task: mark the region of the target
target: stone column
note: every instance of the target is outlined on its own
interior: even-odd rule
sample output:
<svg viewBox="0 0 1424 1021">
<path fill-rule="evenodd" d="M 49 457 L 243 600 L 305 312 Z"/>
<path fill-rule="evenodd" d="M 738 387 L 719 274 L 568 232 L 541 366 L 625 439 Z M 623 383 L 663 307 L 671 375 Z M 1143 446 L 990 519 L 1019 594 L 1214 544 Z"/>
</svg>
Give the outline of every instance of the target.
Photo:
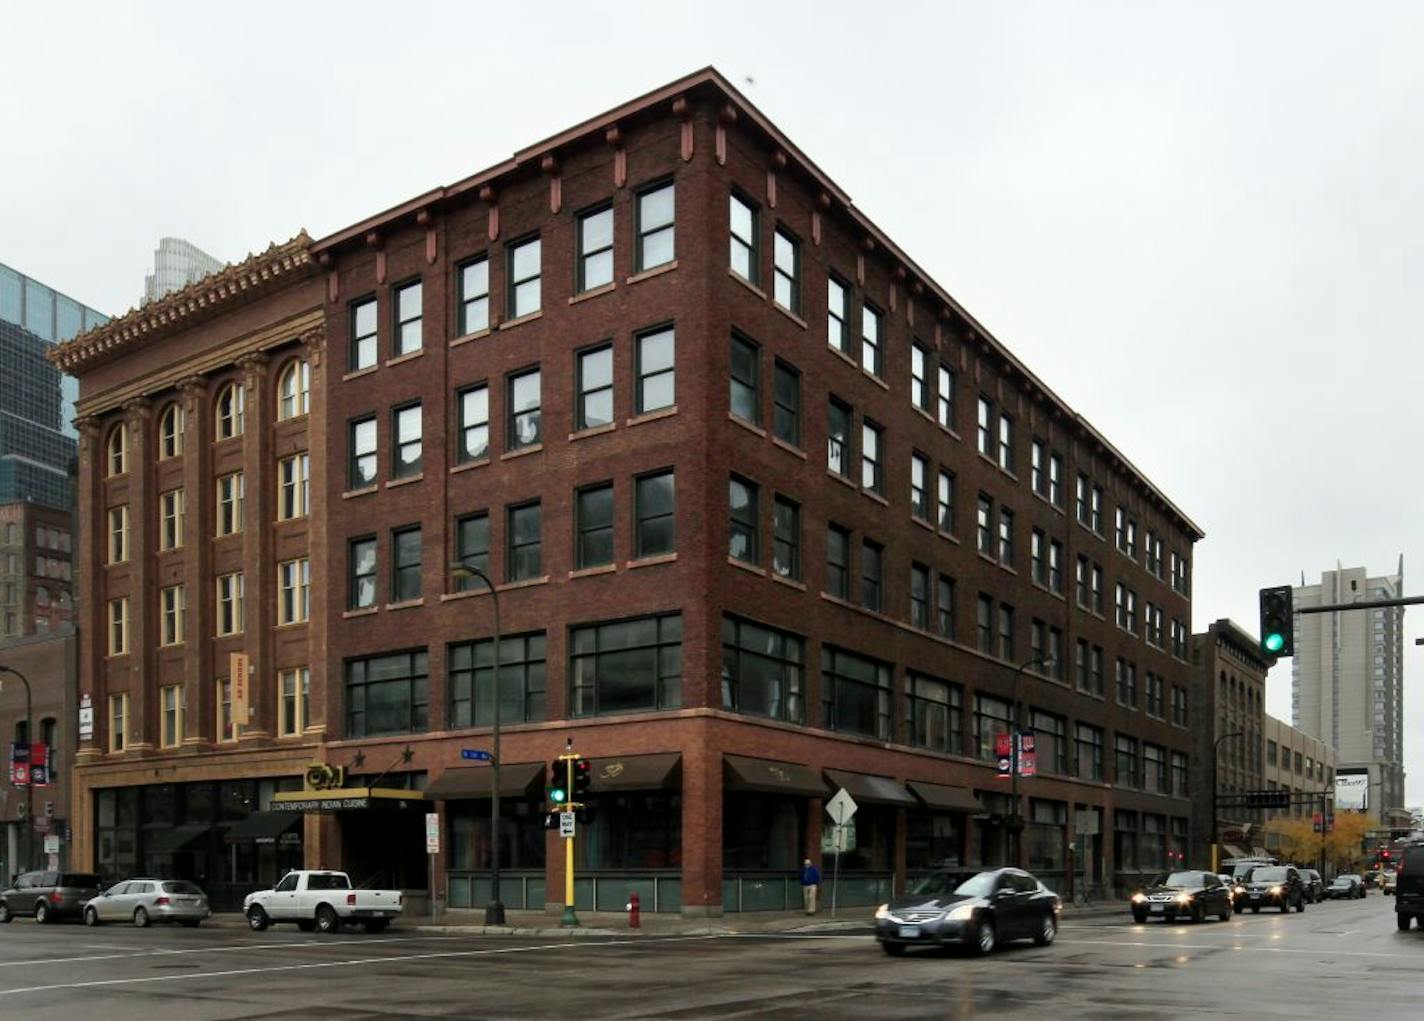
<svg viewBox="0 0 1424 1021">
<path fill-rule="evenodd" d="M 272 411 L 268 354 L 256 351 L 239 358 L 245 394 L 245 424 L 243 436 L 243 469 L 247 487 L 243 527 L 243 564 L 245 591 L 243 647 L 250 661 L 250 721 L 235 721 L 245 724 L 240 736 L 241 741 L 265 740 L 275 732 L 275 678 L 272 674 L 272 628 L 275 623 L 276 572 L 273 560 L 273 524 L 276 516 L 275 473 L 272 461 Z M 225 666 L 219 663 L 219 672 L 226 674 Z"/>
<path fill-rule="evenodd" d="M 185 431 L 183 475 L 186 501 L 184 578 L 186 607 L 184 634 L 184 694 L 186 707 L 180 740 L 183 747 L 202 747 L 208 745 L 206 718 L 201 712 L 203 686 L 212 682 L 212 637 L 215 632 L 214 609 L 215 593 L 212 580 L 212 543 L 216 495 L 211 472 L 213 425 L 208 382 L 201 374 L 185 378 L 180 384 L 185 415 Z"/>
<path fill-rule="evenodd" d="M 107 693 L 103 680 L 106 598 L 102 574 L 109 531 L 102 479 L 102 426 L 95 416 L 84 416 L 76 421 L 79 433 L 78 502 L 78 525 L 75 537 L 77 559 L 76 588 L 79 663 L 78 696 L 89 695 L 94 712 L 95 725 L 93 736 L 79 741 L 74 762 L 77 767 L 92 763 L 103 753 L 98 740 L 99 724 L 107 702 Z M 78 821 L 86 818 L 76 813 L 77 798 L 72 798 L 69 818 Z"/>
<path fill-rule="evenodd" d="M 330 614 L 341 612 L 343 605 L 340 584 L 328 585 L 331 545 L 328 540 L 327 485 L 330 471 L 340 472 L 340 466 L 331 464 L 332 451 L 328 447 L 324 354 L 326 329 L 323 323 L 301 336 L 302 354 L 309 366 L 309 412 L 307 418 L 307 445 L 310 457 L 308 524 L 308 555 L 310 559 L 312 584 L 308 640 L 310 680 L 309 718 L 305 721 L 305 735 L 318 741 L 339 731 L 329 713 L 334 705 L 328 685 L 327 640 Z"/>
<path fill-rule="evenodd" d="M 154 448 L 150 434 L 153 414 L 152 403 L 147 398 L 136 398 L 123 404 L 128 430 L 128 464 L 130 480 L 130 525 L 131 583 L 129 587 L 129 710 L 126 751 L 143 752 L 153 748 L 157 706 L 148 689 L 157 679 L 155 656 L 157 643 L 154 572 L 157 550 L 159 502 L 155 491 Z"/>
</svg>

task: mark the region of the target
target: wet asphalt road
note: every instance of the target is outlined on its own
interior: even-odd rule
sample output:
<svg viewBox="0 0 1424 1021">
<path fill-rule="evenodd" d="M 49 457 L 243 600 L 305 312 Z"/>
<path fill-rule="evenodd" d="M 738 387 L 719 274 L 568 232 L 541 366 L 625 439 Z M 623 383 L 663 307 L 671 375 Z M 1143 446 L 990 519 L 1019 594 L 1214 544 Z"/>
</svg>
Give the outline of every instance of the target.
<svg viewBox="0 0 1424 1021">
<path fill-rule="evenodd" d="M 392 1018 L 1022 1018 L 1343 1017 L 1424 1018 L 1424 931 L 1397 932 L 1392 899 L 1373 894 L 1366 900 L 1312 905 L 1302 914 L 1239 915 L 1228 923 L 1133 925 L 1127 917 L 1066 922 L 1054 946 L 1013 945 L 984 960 L 931 951 L 889 959 L 867 935 L 517 939 L 392 931 L 375 938 L 356 932 L 321 938 L 281 926 L 258 935 L 241 929 L 135 929 L 128 927 L 37 926 L 25 919 L 0 928 L 0 1018 L 73 1019 Z"/>
</svg>

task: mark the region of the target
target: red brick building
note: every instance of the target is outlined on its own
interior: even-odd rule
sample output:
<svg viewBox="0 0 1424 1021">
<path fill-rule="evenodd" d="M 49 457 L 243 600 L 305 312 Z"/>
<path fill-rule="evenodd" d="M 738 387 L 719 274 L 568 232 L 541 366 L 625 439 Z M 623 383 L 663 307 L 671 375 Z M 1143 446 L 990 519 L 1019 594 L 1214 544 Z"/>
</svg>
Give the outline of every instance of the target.
<svg viewBox="0 0 1424 1021">
<path fill-rule="evenodd" d="M 871 903 L 938 862 L 996 862 L 1006 856 L 1007 782 L 996 775 L 993 736 L 1007 729 L 1015 677 L 1037 742 L 1038 776 L 1023 780 L 1024 861 L 1064 888 L 1075 840 L 1094 885 L 1112 884 L 1187 852 L 1187 635 L 1193 523 L 858 210 L 835 184 L 715 71 L 697 73 L 517 153 L 508 161 L 314 242 L 302 236 L 61 347 L 56 360 L 81 379 L 81 508 L 86 522 L 83 683 L 107 711 L 76 772 L 75 819 L 94 821 L 75 848 L 98 869 L 173 868 L 236 891 L 296 857 L 424 890 L 423 811 L 443 816 L 437 887 L 453 906 L 482 904 L 489 888 L 489 771 L 461 764 L 461 748 L 488 746 L 495 599 L 450 567 L 473 562 L 496 582 L 501 641 L 503 901 L 515 908 L 561 901 L 564 855 L 541 819 L 546 764 L 567 746 L 594 760 L 592 811 L 576 845 L 579 905 L 619 908 L 633 888 L 653 910 L 717 913 L 786 903 L 800 858 L 822 854 L 822 798 L 845 786 L 861 806 L 841 871 L 841 903 Z M 309 761 L 341 766 L 359 809 L 286 815 Z M 229 659 L 238 650 L 250 657 L 251 716 L 234 726 Z M 127 504 L 130 558 L 109 564 L 103 522 Z M 232 433 L 232 384 L 243 401 L 244 427 Z M 187 599 L 176 643 L 172 587 Z M 230 479 L 241 471 L 245 497 L 235 512 Z"/>
</svg>

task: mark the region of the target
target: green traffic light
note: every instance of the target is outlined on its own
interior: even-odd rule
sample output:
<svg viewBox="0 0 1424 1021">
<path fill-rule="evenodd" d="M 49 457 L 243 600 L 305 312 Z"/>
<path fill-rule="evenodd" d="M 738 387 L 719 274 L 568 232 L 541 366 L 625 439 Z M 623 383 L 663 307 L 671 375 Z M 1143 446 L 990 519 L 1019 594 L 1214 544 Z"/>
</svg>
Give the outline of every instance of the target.
<svg viewBox="0 0 1424 1021">
<path fill-rule="evenodd" d="M 559 804 L 566 802 L 567 798 L 567 792 L 561 788 L 553 787 L 548 790 L 548 797 L 550 801 Z"/>
<path fill-rule="evenodd" d="M 1273 633 L 1266 636 L 1263 643 L 1266 650 L 1273 653 L 1281 651 L 1285 644 L 1284 636 L 1278 633 Z"/>
</svg>

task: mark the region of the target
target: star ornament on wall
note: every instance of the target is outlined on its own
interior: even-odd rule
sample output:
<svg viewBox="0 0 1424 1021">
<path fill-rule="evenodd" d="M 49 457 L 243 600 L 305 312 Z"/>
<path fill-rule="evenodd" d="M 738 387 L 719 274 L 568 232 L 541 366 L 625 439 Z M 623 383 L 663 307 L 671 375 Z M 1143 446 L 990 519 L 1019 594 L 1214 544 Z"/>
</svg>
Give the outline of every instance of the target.
<svg viewBox="0 0 1424 1021">
<path fill-rule="evenodd" d="M 407 764 L 413 761 L 414 754 L 413 750 L 410 746 L 406 746 L 402 752 L 402 763 Z"/>
<path fill-rule="evenodd" d="M 353 768 L 358 769 L 365 765 L 365 756 L 363 751 L 358 751 L 354 757 L 352 764 Z"/>
</svg>

